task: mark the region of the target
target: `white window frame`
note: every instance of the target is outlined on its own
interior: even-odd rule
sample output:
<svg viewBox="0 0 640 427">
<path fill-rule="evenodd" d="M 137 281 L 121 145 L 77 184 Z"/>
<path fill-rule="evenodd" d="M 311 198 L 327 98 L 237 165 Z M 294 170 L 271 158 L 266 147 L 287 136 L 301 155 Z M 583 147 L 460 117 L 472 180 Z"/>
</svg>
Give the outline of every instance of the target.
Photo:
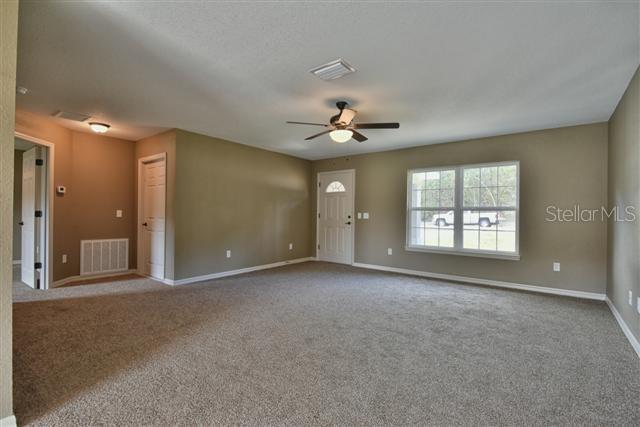
<svg viewBox="0 0 640 427">
<path fill-rule="evenodd" d="M 406 190 L 407 197 L 405 230 L 406 230 L 405 251 L 432 253 L 512 260 L 520 260 L 519 240 L 520 232 L 520 161 L 504 161 L 487 163 L 456 165 L 445 167 L 423 168 L 411 169 L 407 171 Z M 415 173 L 432 172 L 455 169 L 455 198 L 456 204 L 454 208 L 454 248 L 416 245 L 410 245 L 411 227 L 411 216 L 412 208 L 411 204 L 412 176 Z M 463 170 L 469 168 L 495 167 L 515 165 L 517 169 L 516 184 L 516 208 L 511 207 L 463 208 Z M 485 211 L 516 211 L 515 252 L 491 251 L 476 249 L 463 249 L 463 229 L 464 225 L 462 220 L 464 210 Z"/>
</svg>

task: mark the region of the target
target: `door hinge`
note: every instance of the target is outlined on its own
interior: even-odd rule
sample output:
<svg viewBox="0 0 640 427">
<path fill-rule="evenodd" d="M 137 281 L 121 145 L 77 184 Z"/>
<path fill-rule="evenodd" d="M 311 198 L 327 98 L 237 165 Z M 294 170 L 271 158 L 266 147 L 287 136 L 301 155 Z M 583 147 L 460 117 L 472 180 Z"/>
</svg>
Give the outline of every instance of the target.
<svg viewBox="0 0 640 427">
<path fill-rule="evenodd" d="M 320 245 L 318 243 L 317 247 L 318 251 L 320 249 Z"/>
<path fill-rule="evenodd" d="M 42 210 L 35 210 L 35 214 L 34 212 L 35 217 L 42 217 L 43 215 L 43 214 Z"/>
<path fill-rule="evenodd" d="M 35 262 L 34 264 L 34 268 L 37 269 L 41 269 L 42 267 L 42 263 L 40 262 Z"/>
<path fill-rule="evenodd" d="M 43 166 L 44 164 L 44 160 L 42 159 L 36 159 L 35 162 L 36 166 Z"/>
<path fill-rule="evenodd" d="M 320 212 L 319 214 L 318 212 L 318 218 L 322 217 L 321 216 Z"/>
<path fill-rule="evenodd" d="M 318 182 L 318 187 L 321 187 L 321 182 Z"/>
</svg>

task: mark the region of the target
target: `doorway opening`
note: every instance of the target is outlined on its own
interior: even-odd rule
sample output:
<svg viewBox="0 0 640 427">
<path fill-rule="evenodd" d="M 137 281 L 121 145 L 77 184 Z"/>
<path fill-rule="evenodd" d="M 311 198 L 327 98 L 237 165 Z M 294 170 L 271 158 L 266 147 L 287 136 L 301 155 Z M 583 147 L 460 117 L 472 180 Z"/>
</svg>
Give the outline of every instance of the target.
<svg viewBox="0 0 640 427">
<path fill-rule="evenodd" d="M 324 172 L 318 173 L 316 229 L 317 243 L 317 260 L 353 265 L 354 258 L 355 217 L 354 210 L 355 182 L 355 170 L 343 170 L 341 171 Z"/>
<path fill-rule="evenodd" d="M 53 172 L 54 146 L 49 142 L 16 132 L 14 140 L 14 178 L 13 249 L 14 279 L 34 289 L 49 289 L 52 285 L 53 274 L 51 261 L 53 232 L 52 228 L 54 187 L 53 186 Z"/>
</svg>

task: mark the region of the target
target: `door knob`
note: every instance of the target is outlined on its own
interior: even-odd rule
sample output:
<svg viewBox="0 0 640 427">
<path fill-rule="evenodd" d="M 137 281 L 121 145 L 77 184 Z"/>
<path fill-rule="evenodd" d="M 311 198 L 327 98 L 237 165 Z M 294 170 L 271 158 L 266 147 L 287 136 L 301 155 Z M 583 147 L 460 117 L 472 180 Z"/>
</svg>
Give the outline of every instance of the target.
<svg viewBox="0 0 640 427">
<path fill-rule="evenodd" d="M 348 225 L 351 225 L 351 221 L 349 221 L 344 224 Z"/>
<path fill-rule="evenodd" d="M 22 222 L 21 220 L 19 223 L 20 226 L 23 226 L 24 224 L 23 220 Z"/>
<path fill-rule="evenodd" d="M 146 222 L 145 221 L 142 225 L 146 227 L 147 225 L 148 227 L 148 223 Z"/>
</svg>

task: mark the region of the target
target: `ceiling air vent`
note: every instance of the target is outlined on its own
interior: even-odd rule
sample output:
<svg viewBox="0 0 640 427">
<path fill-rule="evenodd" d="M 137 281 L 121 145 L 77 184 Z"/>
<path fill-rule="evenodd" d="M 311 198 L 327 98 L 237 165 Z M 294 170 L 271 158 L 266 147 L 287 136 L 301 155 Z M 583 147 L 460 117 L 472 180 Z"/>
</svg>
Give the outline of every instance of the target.
<svg viewBox="0 0 640 427">
<path fill-rule="evenodd" d="M 54 117 L 62 118 L 65 119 L 79 122 L 83 122 L 90 118 L 90 116 L 85 114 L 70 112 L 62 111 L 60 110 L 53 114 Z"/>
<path fill-rule="evenodd" d="M 348 74 L 356 72 L 355 68 L 342 59 L 338 59 L 336 60 L 312 69 L 308 71 L 321 79 L 326 81 L 336 79 Z"/>
</svg>

